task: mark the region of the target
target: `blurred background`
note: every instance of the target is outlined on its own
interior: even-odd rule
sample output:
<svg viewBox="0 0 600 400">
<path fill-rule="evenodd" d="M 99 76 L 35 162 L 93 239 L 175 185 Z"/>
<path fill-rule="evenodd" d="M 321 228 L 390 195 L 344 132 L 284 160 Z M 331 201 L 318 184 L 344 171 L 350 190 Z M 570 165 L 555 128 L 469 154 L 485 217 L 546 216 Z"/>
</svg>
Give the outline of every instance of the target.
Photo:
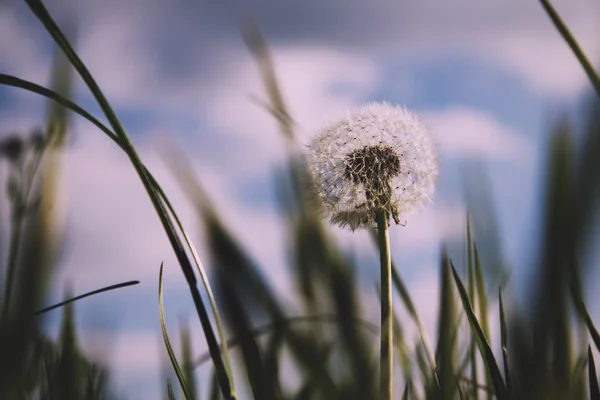
<svg viewBox="0 0 600 400">
<path fill-rule="evenodd" d="M 440 177 L 433 204 L 390 231 L 392 254 L 431 338 L 435 342 L 440 288 L 440 244 L 447 243 L 454 262 L 463 265 L 467 205 L 472 211 L 474 233 L 481 239 L 481 254 L 497 284 L 505 284 L 506 305 L 526 304 L 539 255 L 550 126 L 566 117 L 576 129 L 584 124 L 593 94 L 587 76 L 537 1 L 381 2 L 270 1 L 110 0 L 95 2 L 47 0 L 47 8 L 68 35 L 116 111 L 144 161 L 168 194 L 210 270 L 207 245 L 196 212 L 174 177 L 161 151 L 166 139 L 181 147 L 226 225 L 250 253 L 274 292 L 291 315 L 298 309 L 298 282 L 291 270 L 285 224 L 277 205 L 275 171 L 287 164 L 287 153 L 276 120 L 259 104 L 267 97 L 259 68 L 240 31 L 240 21 L 251 17 L 259 26 L 269 46 L 278 82 L 296 129 L 299 145 L 309 142 L 321 126 L 366 101 L 387 101 L 406 106 L 422 116 L 435 138 L 440 153 Z M 194 354 L 207 350 L 186 285 L 161 225 L 126 155 L 90 123 L 73 115 L 65 143 L 56 201 L 61 248 L 47 303 L 60 301 L 68 284 L 76 294 L 124 280 L 140 279 L 141 285 L 77 303 L 75 317 L 79 340 L 87 353 L 109 366 L 115 391 L 127 398 L 164 399 L 162 374 L 165 356 L 159 325 L 157 293 L 159 264 L 165 262 L 165 308 L 174 343 L 179 346 L 176 330 L 181 324 L 191 329 Z M 24 2 L 0 1 L 0 71 L 50 87 L 56 47 Z M 361 307 L 367 320 L 378 325 L 378 254 L 367 233 L 331 229 L 339 244 L 356 262 Z M 47 101 L 34 94 L 0 85 L 0 138 L 28 132 L 46 124 Z M 555 6 L 592 62 L 600 58 L 599 2 L 591 0 L 555 0 Z M 80 78 L 74 74 L 71 98 L 96 115 L 102 115 Z M 44 330 L 55 338 L 60 327 L 60 312 L 44 316 Z M 600 322 L 600 297 L 592 290 L 586 300 L 592 319 Z M 2 241 L 8 237 L 8 201 L 1 200 Z M 499 343 L 497 311 L 490 312 L 492 342 Z M 196 370 L 200 385 L 210 383 L 210 369 L 205 365 Z M 600 261 L 599 246 L 585 257 L 590 266 Z M 600 280 L 596 269 L 590 268 L 584 282 Z M 9 171 L 3 164 L 1 173 L 5 182 Z M 407 335 L 416 335 L 414 328 L 406 326 Z M 597 223 L 590 234 L 598 240 Z M 574 144 L 581 145 L 575 128 Z M 407 314 L 398 306 L 400 319 Z"/>
</svg>

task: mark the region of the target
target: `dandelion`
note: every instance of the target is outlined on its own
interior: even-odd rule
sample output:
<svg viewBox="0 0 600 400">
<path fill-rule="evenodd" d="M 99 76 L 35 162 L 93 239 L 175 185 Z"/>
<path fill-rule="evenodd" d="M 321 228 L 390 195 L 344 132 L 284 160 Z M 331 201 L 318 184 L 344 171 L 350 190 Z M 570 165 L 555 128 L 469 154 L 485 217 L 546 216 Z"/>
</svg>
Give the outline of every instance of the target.
<svg viewBox="0 0 600 400">
<path fill-rule="evenodd" d="M 391 287 L 391 264 L 388 229 L 390 218 L 400 225 L 400 216 L 416 210 L 430 200 L 434 192 L 437 175 L 437 160 L 432 139 L 420 120 L 406 109 L 388 104 L 373 103 L 361 107 L 324 129 L 313 142 L 309 144 L 306 156 L 306 166 L 325 217 L 335 224 L 355 230 L 361 228 L 377 228 L 380 252 L 381 274 L 381 322 L 380 399 L 391 400 L 393 396 L 392 374 L 393 370 L 392 294 Z"/>
<path fill-rule="evenodd" d="M 437 161 L 431 137 L 419 119 L 406 109 L 388 104 L 373 103 L 359 108 L 343 119 L 327 127 L 309 146 L 306 163 L 322 207 L 323 213 L 332 223 L 352 229 L 375 227 L 377 211 L 383 211 L 399 225 L 401 216 L 417 210 L 431 199 L 437 176 Z"/>
</svg>

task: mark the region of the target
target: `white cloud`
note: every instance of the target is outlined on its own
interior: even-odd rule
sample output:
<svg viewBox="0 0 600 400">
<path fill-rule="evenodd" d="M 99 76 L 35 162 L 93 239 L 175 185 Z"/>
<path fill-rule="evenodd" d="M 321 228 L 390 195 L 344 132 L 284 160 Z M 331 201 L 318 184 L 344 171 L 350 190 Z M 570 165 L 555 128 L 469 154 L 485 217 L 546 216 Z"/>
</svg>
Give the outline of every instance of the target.
<svg viewBox="0 0 600 400">
<path fill-rule="evenodd" d="M 415 22 L 411 27 L 412 32 L 407 35 L 407 47 L 417 55 L 421 53 L 429 58 L 436 54 L 467 54 L 473 57 L 489 61 L 511 73 L 521 77 L 532 89 L 543 95 L 553 95 L 572 98 L 590 87 L 587 77 L 571 51 L 557 31 L 539 2 L 523 2 L 517 1 L 476 3 L 464 1 L 443 6 L 421 3 L 420 11 L 414 12 L 422 18 L 412 21 L 423 21 L 423 18 L 441 23 L 423 24 Z M 561 0 L 552 3 L 572 32 L 591 62 L 596 63 L 600 58 L 600 43 L 598 39 L 597 16 L 600 9 L 595 1 L 581 0 L 577 1 Z M 415 42 L 419 46 L 411 46 L 408 38 L 418 38 Z"/>
<path fill-rule="evenodd" d="M 532 152 L 528 141 L 522 136 L 501 124 L 491 115 L 468 108 L 450 108 L 443 111 L 427 114 L 427 120 L 440 144 L 442 155 L 465 156 L 476 156 L 491 159 L 501 159 L 519 163 L 531 159 Z"/>
</svg>

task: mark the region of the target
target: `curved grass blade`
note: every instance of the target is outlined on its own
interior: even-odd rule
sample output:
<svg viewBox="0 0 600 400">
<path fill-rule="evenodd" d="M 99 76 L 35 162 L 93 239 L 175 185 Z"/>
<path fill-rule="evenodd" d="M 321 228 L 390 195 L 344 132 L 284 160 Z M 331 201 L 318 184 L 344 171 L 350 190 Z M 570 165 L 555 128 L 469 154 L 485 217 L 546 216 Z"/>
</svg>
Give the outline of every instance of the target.
<svg viewBox="0 0 600 400">
<path fill-rule="evenodd" d="M 508 400 L 509 398 L 508 393 L 496 361 L 487 339 L 481 327 L 478 322 L 470 303 L 466 290 L 451 261 L 450 262 L 453 276 L 460 295 L 464 310 L 467 315 L 473 334 L 477 337 L 477 342 L 485 364 L 492 380 L 495 393 L 499 400 Z"/>
<path fill-rule="evenodd" d="M 228 399 L 236 399 L 232 373 L 227 369 L 218 347 L 217 341 L 205 307 L 197 287 L 197 283 L 192 266 L 165 208 L 150 179 L 135 149 L 112 108 L 101 90 L 63 33 L 48 12 L 40 0 L 26 0 L 27 4 L 65 54 L 86 84 L 101 108 L 116 134 L 122 141 L 125 151 L 143 184 L 167 235 L 179 262 L 179 264 L 188 284 L 209 348 L 213 357 L 213 362 L 217 371 L 221 388 Z"/>
<path fill-rule="evenodd" d="M 74 297 L 51 306 L 49 306 L 35 312 L 36 316 L 47 312 L 84 298 L 108 291 L 109 291 L 129 286 L 137 285 L 141 282 L 137 280 L 134 280 L 125 282 L 108 286 L 88 292 L 84 294 L 80 295 Z"/>
<path fill-rule="evenodd" d="M 588 372 L 589 382 L 590 400 L 600 400 L 600 390 L 596 374 L 596 369 L 594 360 L 590 345 L 588 347 Z"/>
<path fill-rule="evenodd" d="M 503 359 L 505 378 L 507 389 L 510 394 L 512 390 L 512 386 L 510 377 L 507 346 L 508 344 L 508 334 L 503 303 L 502 292 L 501 287 L 499 290 L 499 313 L 500 317 L 501 337 L 501 344 Z"/>
<path fill-rule="evenodd" d="M 159 286 L 158 290 L 159 300 L 159 308 L 160 320 L 163 337 L 168 354 L 171 362 L 176 374 L 185 397 L 188 400 L 192 400 L 192 396 L 187 386 L 184 375 L 181 369 L 177 360 L 169 339 L 164 316 L 163 297 L 163 282 L 162 278 L 163 274 L 163 263 L 161 263 L 159 274 Z"/>
<path fill-rule="evenodd" d="M 600 96 L 600 79 L 597 74 L 592 65 L 589 61 L 581 48 L 559 15 L 549 1 L 550 0 L 539 0 L 555 26 L 565 41 L 569 46 L 585 71 L 597 94 Z"/>
<path fill-rule="evenodd" d="M 575 307 L 581 318 L 583 318 L 586 324 L 593 341 L 598 351 L 600 351 L 600 335 L 597 330 L 591 318 L 583 301 L 576 292 L 571 285 L 570 289 L 573 300 L 575 304 Z"/>
</svg>

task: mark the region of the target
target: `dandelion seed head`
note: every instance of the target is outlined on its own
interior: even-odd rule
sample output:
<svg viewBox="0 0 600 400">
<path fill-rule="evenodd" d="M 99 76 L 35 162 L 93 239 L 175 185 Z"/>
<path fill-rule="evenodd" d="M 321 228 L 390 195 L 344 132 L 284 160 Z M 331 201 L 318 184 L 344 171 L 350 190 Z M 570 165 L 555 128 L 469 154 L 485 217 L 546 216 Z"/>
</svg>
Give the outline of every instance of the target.
<svg viewBox="0 0 600 400">
<path fill-rule="evenodd" d="M 343 118 L 329 125 L 309 144 L 305 159 L 308 172 L 322 206 L 323 215 L 333 223 L 352 229 L 375 226 L 375 216 L 378 211 L 385 211 L 399 224 L 399 215 L 404 215 L 417 210 L 432 198 L 438 173 L 436 153 L 432 139 L 421 121 L 412 113 L 404 108 L 384 103 L 371 103 L 349 113 Z"/>
</svg>

